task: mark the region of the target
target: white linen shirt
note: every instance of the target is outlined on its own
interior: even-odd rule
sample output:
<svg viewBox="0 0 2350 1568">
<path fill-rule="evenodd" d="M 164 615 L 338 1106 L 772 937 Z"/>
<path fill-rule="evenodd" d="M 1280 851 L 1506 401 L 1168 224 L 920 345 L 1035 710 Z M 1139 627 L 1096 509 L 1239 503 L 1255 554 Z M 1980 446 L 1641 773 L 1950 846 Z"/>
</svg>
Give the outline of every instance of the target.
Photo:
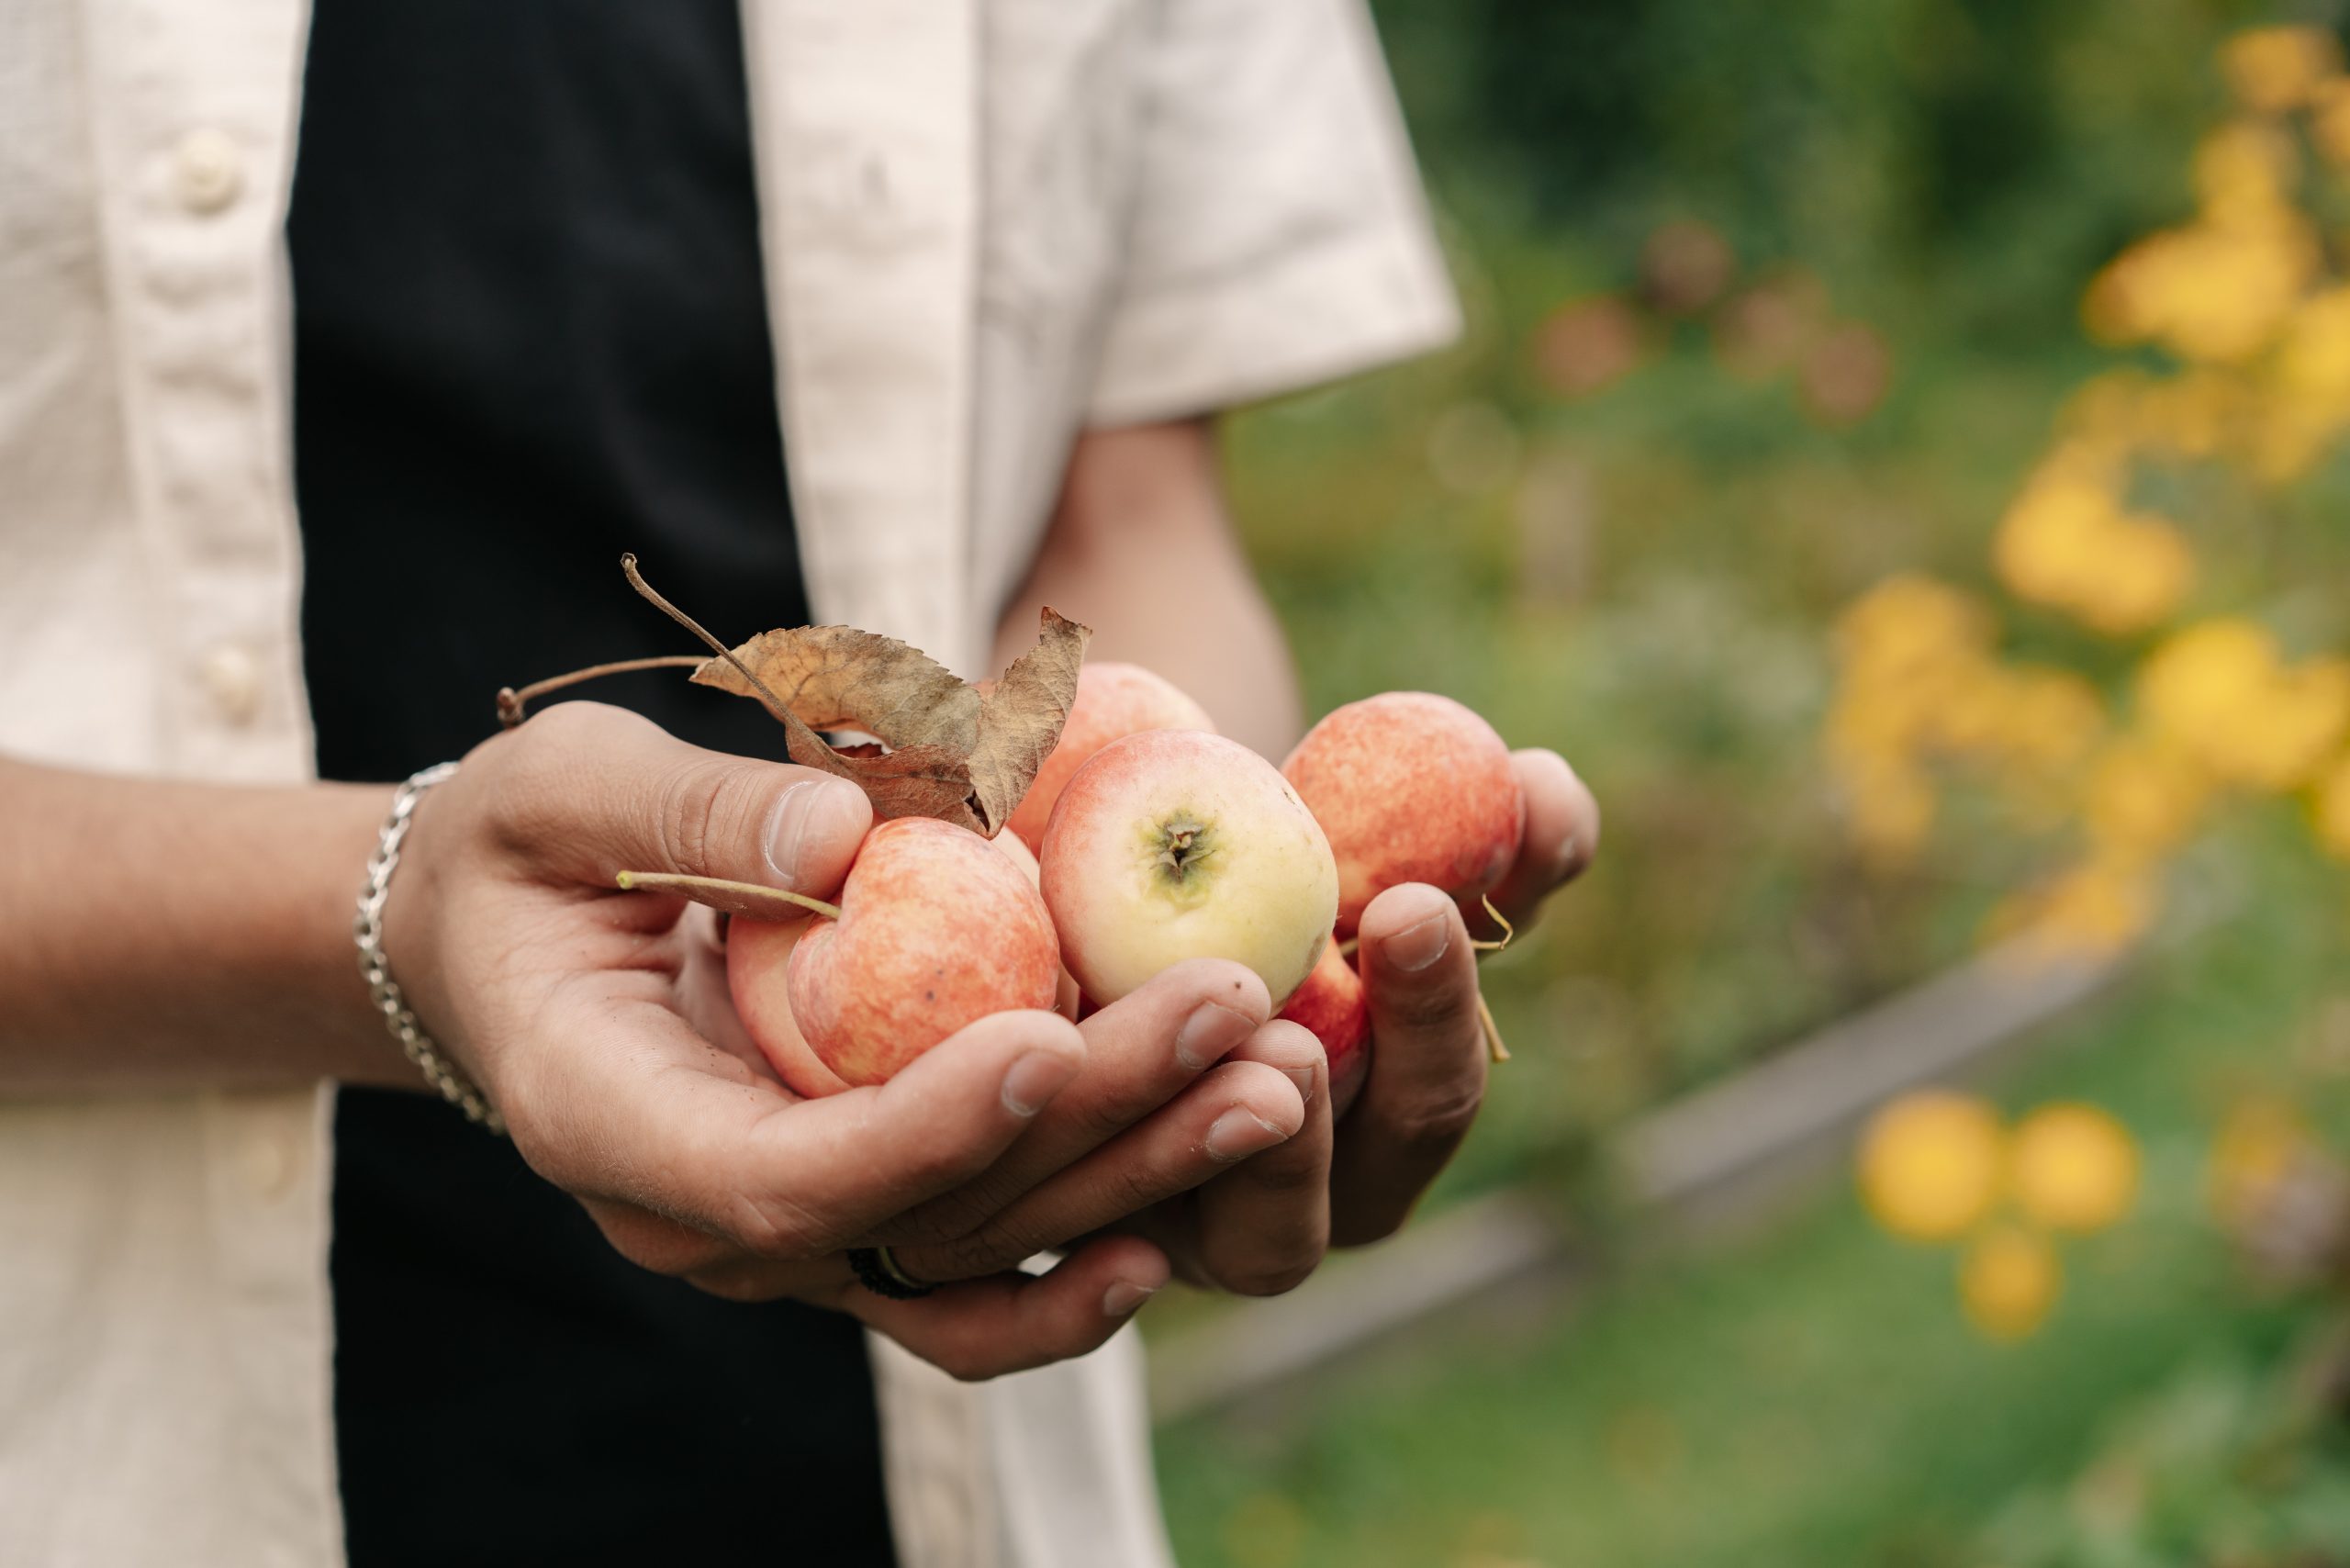
<svg viewBox="0 0 2350 1568">
<path fill-rule="evenodd" d="M 1027 570 L 1078 431 L 1209 411 L 1435 346 L 1456 330 L 1455 308 L 1360 0 L 744 0 L 746 54 L 779 403 L 807 585 L 817 617 L 892 633 L 977 674 L 999 610 Z M 285 219 L 308 19 L 303 0 L 0 0 L 0 751 L 69 767 L 218 780 L 303 781 L 313 766 L 297 622 L 301 567 L 289 470 Z M 12 1565 L 317 1565 L 340 1563 L 327 1265 L 332 1088 L 279 1092 L 0 1101 L 0 1562 Z M 1165 1562 L 1131 1334 L 1083 1361 L 970 1388 L 873 1341 L 892 1521 L 905 1568 L 1148 1568 Z M 418 1359 L 463 1370 L 464 1325 L 418 1325 Z M 497 1478 L 443 1474 L 417 1454 L 416 1506 Z M 791 1559 L 789 1514 L 778 1518 L 778 1560 Z"/>
</svg>

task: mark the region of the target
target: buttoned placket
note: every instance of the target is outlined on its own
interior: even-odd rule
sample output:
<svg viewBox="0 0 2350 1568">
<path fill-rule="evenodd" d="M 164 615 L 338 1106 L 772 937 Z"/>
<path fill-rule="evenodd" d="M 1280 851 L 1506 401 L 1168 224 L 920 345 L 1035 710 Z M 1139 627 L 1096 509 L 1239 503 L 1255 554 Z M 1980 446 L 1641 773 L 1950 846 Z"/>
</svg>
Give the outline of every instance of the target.
<svg viewBox="0 0 2350 1568">
<path fill-rule="evenodd" d="M 311 776 L 310 739 L 298 668 L 299 555 L 291 487 L 286 350 L 291 330 L 282 240 L 307 15 L 302 0 L 217 0 L 197 7 L 94 1 L 86 13 L 98 114 L 95 140 L 124 427 L 151 610 L 147 645 L 157 666 L 156 751 L 167 772 L 218 780 L 297 782 Z M 207 1458 L 236 1497 L 257 1568 L 340 1562 L 341 1527 L 334 1488 L 325 1167 L 330 1091 L 203 1096 L 204 1192 L 216 1269 L 207 1297 L 219 1320 L 218 1350 L 234 1368 L 235 1408 L 208 1413 L 239 1439 Z"/>
<path fill-rule="evenodd" d="M 118 361 L 157 614 L 152 631 L 164 711 L 155 715 L 173 769 L 213 778 L 289 780 L 308 776 L 308 741 L 298 666 L 298 566 L 286 422 L 286 320 L 281 227 L 291 152 L 303 11 L 296 0 L 244 0 L 184 13 L 170 7 L 109 12 L 101 53 L 124 86 L 102 129 L 99 150 L 109 196 L 107 243 L 118 303 Z"/>
</svg>

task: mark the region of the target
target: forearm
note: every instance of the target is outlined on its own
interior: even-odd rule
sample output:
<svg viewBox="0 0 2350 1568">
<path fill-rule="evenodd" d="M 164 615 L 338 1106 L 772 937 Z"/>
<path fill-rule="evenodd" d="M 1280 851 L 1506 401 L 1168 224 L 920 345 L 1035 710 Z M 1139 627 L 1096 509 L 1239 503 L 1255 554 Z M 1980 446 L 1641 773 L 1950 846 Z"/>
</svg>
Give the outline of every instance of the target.
<svg viewBox="0 0 2350 1568">
<path fill-rule="evenodd" d="M 356 969 L 350 935 L 352 903 L 390 792 L 380 786 L 229 787 L 118 778 L 37 767 L 0 758 L 0 1095 L 292 1084 L 329 1077 L 404 1082 L 405 1064 L 369 1002 Z"/>
<path fill-rule="evenodd" d="M 1089 656 L 1142 664 L 1173 681 L 1204 705 L 1224 733 L 1278 760 L 1298 737 L 1300 705 L 1291 655 L 1229 525 L 1212 427 L 1201 422 L 1089 433 L 1072 454 L 1057 512 L 1035 566 L 1001 625 L 998 667 L 1035 642 L 1037 607 L 1045 603 L 1097 629 Z"/>
</svg>

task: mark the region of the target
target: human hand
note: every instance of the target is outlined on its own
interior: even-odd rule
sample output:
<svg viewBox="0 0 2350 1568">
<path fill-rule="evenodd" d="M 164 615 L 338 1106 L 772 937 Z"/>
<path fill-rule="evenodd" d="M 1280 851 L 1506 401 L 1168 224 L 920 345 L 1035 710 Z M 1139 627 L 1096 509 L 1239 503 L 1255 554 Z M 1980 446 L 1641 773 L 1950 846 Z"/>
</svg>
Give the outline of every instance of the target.
<svg viewBox="0 0 2350 1568">
<path fill-rule="evenodd" d="M 885 1085 L 803 1101 L 781 1085 L 732 1020 L 714 921 L 699 907 L 613 887 L 622 868 L 719 877 L 823 895 L 837 886 L 872 818 L 859 790 L 811 770 L 702 752 L 622 710 L 564 702 L 480 747 L 420 805 L 386 914 L 386 949 L 421 1021 L 502 1112 L 518 1149 L 541 1175 L 576 1196 L 615 1247 L 637 1263 L 731 1297 L 791 1296 L 845 1310 L 957 1376 L 983 1377 L 1080 1354 L 1103 1341 L 1169 1275 L 1164 1252 L 1138 1236 L 1102 1236 L 1033 1279 L 1009 1265 L 1181 1191 L 1293 1133 L 1304 1118 L 1299 1089 L 1273 1064 L 1224 1058 L 1264 1023 L 1264 988 L 1237 965 L 1182 965 L 1081 1027 L 1046 1011 L 998 1014 L 941 1043 Z M 960 1280 L 921 1300 L 888 1301 L 856 1285 L 841 1253 L 887 1242 L 916 1277 Z"/>
<path fill-rule="evenodd" d="M 1411 884 L 1390 889 L 1370 902 L 1360 924 L 1358 955 L 1373 1028 L 1369 1074 L 1349 1112 L 1336 1118 L 1319 1044 L 1304 1027 L 1278 1021 L 1258 1032 L 1233 1059 L 1262 1059 L 1295 1072 L 1300 1061 L 1315 1064 L 1304 1126 L 1281 1146 L 1151 1211 L 1127 1226 L 1169 1252 L 1178 1271 L 1195 1282 L 1245 1294 L 1273 1294 L 1303 1282 L 1331 1245 L 1356 1246 L 1381 1239 L 1397 1230 L 1466 1135 L 1483 1099 L 1488 1064 L 1476 964 L 1463 910 L 1432 886 Z M 1591 792 L 1556 753 L 1524 749 L 1512 757 L 1527 802 L 1519 857 L 1492 894 L 1495 906 L 1516 926 L 1532 921 L 1545 898 L 1583 870 L 1598 844 L 1601 817 Z"/>
</svg>

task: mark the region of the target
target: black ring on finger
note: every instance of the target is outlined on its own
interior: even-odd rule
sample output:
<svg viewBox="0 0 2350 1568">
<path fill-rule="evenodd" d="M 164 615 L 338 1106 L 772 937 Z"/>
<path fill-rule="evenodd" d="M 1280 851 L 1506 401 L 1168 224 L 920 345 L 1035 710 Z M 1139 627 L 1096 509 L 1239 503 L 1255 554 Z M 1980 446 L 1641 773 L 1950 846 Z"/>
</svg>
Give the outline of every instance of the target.
<svg viewBox="0 0 2350 1568">
<path fill-rule="evenodd" d="M 930 1295 L 937 1287 L 922 1283 L 905 1272 L 886 1246 L 849 1249 L 845 1254 L 848 1264 L 861 1284 L 874 1294 L 892 1300 L 912 1300 Z"/>
</svg>

